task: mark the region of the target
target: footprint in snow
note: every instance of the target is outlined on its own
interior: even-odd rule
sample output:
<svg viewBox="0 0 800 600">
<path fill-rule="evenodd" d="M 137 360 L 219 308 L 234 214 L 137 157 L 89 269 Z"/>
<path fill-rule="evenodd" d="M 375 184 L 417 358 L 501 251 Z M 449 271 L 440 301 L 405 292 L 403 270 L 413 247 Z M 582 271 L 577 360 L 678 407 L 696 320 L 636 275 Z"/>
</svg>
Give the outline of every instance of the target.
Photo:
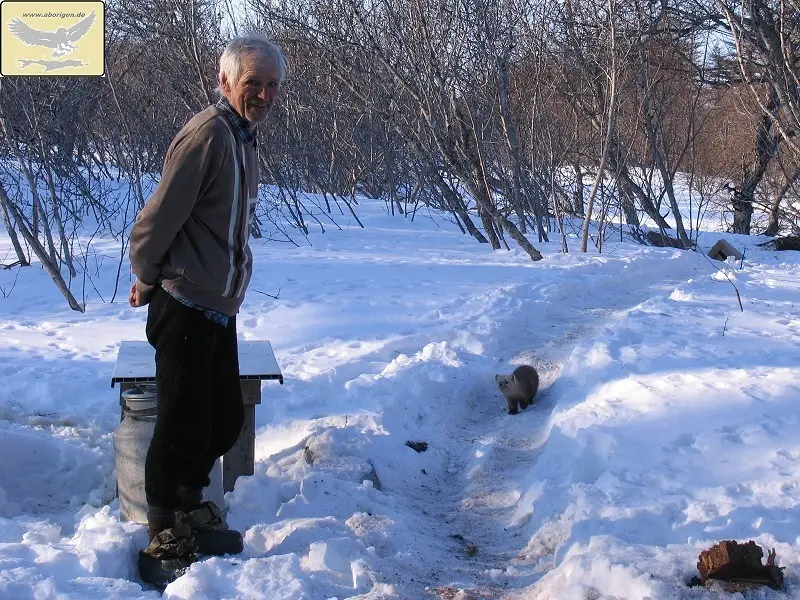
<svg viewBox="0 0 800 600">
<path fill-rule="evenodd" d="M 669 452 L 690 453 L 700 453 L 700 449 L 695 446 L 696 440 L 694 435 L 687 433 L 683 433 L 677 437 L 670 443 L 665 445 L 664 449 Z"/>
</svg>

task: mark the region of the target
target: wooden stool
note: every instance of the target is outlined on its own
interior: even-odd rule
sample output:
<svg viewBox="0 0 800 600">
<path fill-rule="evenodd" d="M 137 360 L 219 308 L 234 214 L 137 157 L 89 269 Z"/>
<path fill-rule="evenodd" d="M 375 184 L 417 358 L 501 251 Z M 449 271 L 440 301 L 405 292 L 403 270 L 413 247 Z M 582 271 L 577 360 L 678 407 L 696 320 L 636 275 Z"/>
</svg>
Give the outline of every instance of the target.
<svg viewBox="0 0 800 600">
<path fill-rule="evenodd" d="M 225 492 L 232 491 L 236 480 L 240 475 L 254 475 L 255 435 L 255 405 L 261 403 L 261 380 L 278 380 L 283 386 L 283 376 L 278 365 L 269 341 L 247 341 L 239 340 L 238 344 L 241 388 L 244 401 L 245 417 L 244 425 L 236 443 L 222 458 L 223 476 L 223 487 Z M 123 393 L 139 382 L 155 382 L 155 350 L 147 341 L 122 341 L 119 349 L 111 384 L 112 389 L 116 383 L 120 383 L 120 407 L 122 420 Z"/>
</svg>

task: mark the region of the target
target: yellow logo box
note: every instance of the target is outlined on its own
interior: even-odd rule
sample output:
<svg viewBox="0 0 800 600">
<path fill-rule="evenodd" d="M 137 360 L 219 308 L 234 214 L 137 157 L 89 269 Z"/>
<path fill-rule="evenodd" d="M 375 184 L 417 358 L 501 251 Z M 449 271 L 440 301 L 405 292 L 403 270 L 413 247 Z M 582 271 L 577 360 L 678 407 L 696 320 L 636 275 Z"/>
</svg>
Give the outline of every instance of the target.
<svg viewBox="0 0 800 600">
<path fill-rule="evenodd" d="M 103 1 L 69 1 L 45 2 L 22 0 L 7 0 L 0 2 L 0 76 L 103 76 L 105 71 L 105 6 Z"/>
</svg>

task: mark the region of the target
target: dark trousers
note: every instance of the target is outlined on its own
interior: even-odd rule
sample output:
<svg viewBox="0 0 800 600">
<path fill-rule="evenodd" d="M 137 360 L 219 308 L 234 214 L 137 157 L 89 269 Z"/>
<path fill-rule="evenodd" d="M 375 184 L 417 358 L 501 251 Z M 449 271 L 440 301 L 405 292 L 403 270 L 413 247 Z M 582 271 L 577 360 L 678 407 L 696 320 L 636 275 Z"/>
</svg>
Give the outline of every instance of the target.
<svg viewBox="0 0 800 600">
<path fill-rule="evenodd" d="M 184 305 L 159 287 L 149 303 L 146 330 L 147 340 L 155 348 L 156 378 L 158 408 L 154 434 L 146 457 L 145 474 L 146 498 L 149 506 L 175 510 L 181 506 L 177 490 L 182 486 L 192 490 L 210 485 L 209 474 L 216 460 L 231 448 L 238 438 L 244 422 L 244 411 L 239 376 L 238 353 L 235 317 L 230 318 L 227 329 L 208 319 L 200 310 Z"/>
</svg>

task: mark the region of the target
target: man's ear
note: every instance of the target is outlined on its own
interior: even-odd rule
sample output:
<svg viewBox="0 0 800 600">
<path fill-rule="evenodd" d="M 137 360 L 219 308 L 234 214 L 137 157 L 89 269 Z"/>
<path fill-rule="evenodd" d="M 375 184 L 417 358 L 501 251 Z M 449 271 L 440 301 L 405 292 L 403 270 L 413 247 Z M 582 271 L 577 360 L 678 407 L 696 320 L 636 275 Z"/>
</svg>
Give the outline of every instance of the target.
<svg viewBox="0 0 800 600">
<path fill-rule="evenodd" d="M 220 88 L 223 92 L 227 92 L 226 93 L 230 91 L 230 87 L 226 74 L 220 72 L 219 79 Z"/>
</svg>

